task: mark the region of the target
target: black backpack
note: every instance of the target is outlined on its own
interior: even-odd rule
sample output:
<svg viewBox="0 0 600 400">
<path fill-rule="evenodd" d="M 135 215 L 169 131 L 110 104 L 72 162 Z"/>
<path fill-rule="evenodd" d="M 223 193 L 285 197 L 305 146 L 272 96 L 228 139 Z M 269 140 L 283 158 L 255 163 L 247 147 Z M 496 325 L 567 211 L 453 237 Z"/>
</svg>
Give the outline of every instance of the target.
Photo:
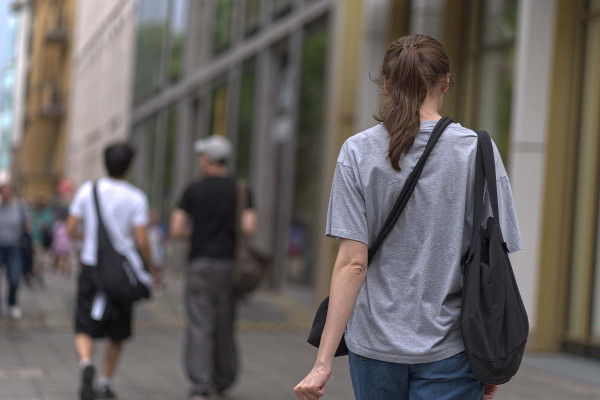
<svg viewBox="0 0 600 400">
<path fill-rule="evenodd" d="M 520 365 L 527 340 L 529 327 L 527 315 L 516 282 L 508 255 L 508 248 L 504 241 L 499 223 L 499 215 L 494 155 L 491 138 L 486 131 L 477 131 L 478 141 L 475 177 L 473 223 L 473 233 L 471 245 L 463 264 L 464 271 L 462 295 L 461 327 L 466 351 L 471 369 L 477 379 L 485 383 L 500 384 L 508 382 L 516 373 Z M 493 215 L 488 218 L 484 228 L 483 223 L 483 205 L 486 182 Z"/>
<path fill-rule="evenodd" d="M 97 182 L 93 186 L 93 193 L 98 223 L 97 270 L 98 282 L 102 291 L 114 302 L 121 305 L 128 305 L 144 298 L 148 298 L 151 296 L 152 278 L 146 269 L 140 255 L 136 254 L 138 260 L 132 260 L 116 251 L 111 241 L 103 221 L 100 210 L 97 189 Z"/>
</svg>

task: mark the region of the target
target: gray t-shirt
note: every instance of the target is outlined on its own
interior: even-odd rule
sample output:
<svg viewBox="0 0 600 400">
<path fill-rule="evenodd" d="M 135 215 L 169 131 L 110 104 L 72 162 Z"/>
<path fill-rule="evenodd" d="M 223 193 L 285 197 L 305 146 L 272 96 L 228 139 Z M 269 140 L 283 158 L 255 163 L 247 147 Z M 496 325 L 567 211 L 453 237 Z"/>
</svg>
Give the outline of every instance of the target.
<svg viewBox="0 0 600 400">
<path fill-rule="evenodd" d="M 22 205 L 19 201 L 15 199 L 9 204 L 0 204 L 0 246 L 17 246 L 22 238 L 23 230 L 25 212 Z"/>
<path fill-rule="evenodd" d="M 401 216 L 371 263 L 347 327 L 345 338 L 350 351 L 363 356 L 384 361 L 402 363 L 424 363 L 442 360 L 464 350 L 460 326 L 460 315 L 462 282 L 461 261 L 470 246 L 472 226 L 474 172 L 477 138 L 475 132 L 452 123 L 444 132 L 427 160 L 418 183 Z M 331 237 L 351 239 L 370 245 L 375 241 L 407 178 L 422 154 L 436 121 L 424 121 L 421 125 L 413 146 L 400 160 L 401 172 L 394 171 L 387 157 L 389 141 L 387 129 L 382 123 L 349 138 L 343 145 L 337 160 L 329 205 L 326 234 Z M 501 230 L 511 253 L 523 248 L 517 220 L 509 180 L 498 151 L 494 143 Z M 486 195 L 486 214 L 492 215 Z"/>
</svg>

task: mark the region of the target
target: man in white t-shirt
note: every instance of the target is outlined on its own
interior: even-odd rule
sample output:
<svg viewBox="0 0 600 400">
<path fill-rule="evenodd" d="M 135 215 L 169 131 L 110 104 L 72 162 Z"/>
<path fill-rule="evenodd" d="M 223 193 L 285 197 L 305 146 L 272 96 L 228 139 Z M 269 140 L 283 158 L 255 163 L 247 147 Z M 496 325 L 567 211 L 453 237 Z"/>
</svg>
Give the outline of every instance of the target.
<svg viewBox="0 0 600 400">
<path fill-rule="evenodd" d="M 70 207 L 67 228 L 70 237 L 83 240 L 80 259 L 82 265 L 78 283 L 77 302 L 75 316 L 75 346 L 80 362 L 81 376 L 80 399 L 85 400 L 117 398 L 110 386 L 110 382 L 118 361 L 123 341 L 131 336 L 132 314 L 132 307 L 114 304 L 102 296 L 98 296 L 98 280 L 96 271 L 98 234 L 98 222 L 93 193 L 94 182 L 88 181 L 79 188 Z M 127 144 L 120 143 L 108 146 L 103 154 L 108 176 L 97 181 L 98 198 L 102 219 L 115 249 L 124 256 L 129 252 L 139 252 L 146 265 L 152 266 L 147 231 L 149 209 L 147 197 L 141 190 L 124 180 L 135 154 L 134 150 Z M 97 389 L 93 387 L 95 371 L 92 361 L 94 339 L 109 338 L 103 372 L 98 381 Z M 154 268 L 150 267 L 150 272 L 155 272 Z"/>
</svg>

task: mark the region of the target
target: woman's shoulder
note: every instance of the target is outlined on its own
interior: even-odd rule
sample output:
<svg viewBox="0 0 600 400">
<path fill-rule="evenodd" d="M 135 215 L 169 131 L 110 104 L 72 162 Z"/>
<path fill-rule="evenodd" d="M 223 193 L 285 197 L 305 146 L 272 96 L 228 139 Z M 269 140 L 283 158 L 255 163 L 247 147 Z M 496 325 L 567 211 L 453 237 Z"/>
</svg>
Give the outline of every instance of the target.
<svg viewBox="0 0 600 400">
<path fill-rule="evenodd" d="M 338 160 L 341 164 L 351 164 L 353 160 L 357 161 L 365 155 L 373 155 L 383 151 L 385 153 L 387 149 L 388 137 L 387 131 L 381 123 L 348 137 L 342 146 Z"/>
<path fill-rule="evenodd" d="M 461 125 L 460 123 L 455 122 L 450 124 L 444 133 L 444 135 L 450 135 L 454 136 L 463 137 L 477 138 L 477 134 L 474 130 Z"/>
</svg>

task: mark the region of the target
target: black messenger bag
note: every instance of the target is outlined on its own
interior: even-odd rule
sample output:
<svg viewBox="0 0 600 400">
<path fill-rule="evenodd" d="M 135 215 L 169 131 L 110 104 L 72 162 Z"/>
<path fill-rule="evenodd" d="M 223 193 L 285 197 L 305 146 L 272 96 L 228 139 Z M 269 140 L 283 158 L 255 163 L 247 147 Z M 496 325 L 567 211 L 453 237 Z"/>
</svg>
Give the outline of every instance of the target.
<svg viewBox="0 0 600 400">
<path fill-rule="evenodd" d="M 101 215 L 97 190 L 97 183 L 93 184 L 93 193 L 97 217 L 98 226 L 97 251 L 97 271 L 98 281 L 102 291 L 113 301 L 118 304 L 124 305 L 128 305 L 144 298 L 151 297 L 152 277 L 147 271 L 139 254 L 125 256 L 118 252 L 111 241 Z"/>
<path fill-rule="evenodd" d="M 405 184 L 394 206 L 377 238 L 368 251 L 368 264 L 372 261 L 381 245 L 399 218 L 417 184 L 425 163 L 434 146 L 443 132 L 452 121 L 449 117 L 442 117 L 437 123 L 433 130 L 423 153 L 407 179 Z M 320 346 L 321 339 L 327 316 L 329 301 L 329 296 L 320 304 L 315 316 L 314 321 L 307 342 L 316 347 Z M 343 335 L 341 341 L 335 353 L 335 357 L 348 355 L 349 351 L 346 345 Z"/>
<path fill-rule="evenodd" d="M 529 330 L 528 318 L 516 282 L 508 255 L 508 249 L 503 237 L 499 223 L 499 213 L 494 155 L 491 138 L 486 131 L 477 131 L 478 139 L 474 194 L 473 233 L 471 245 L 463 266 L 464 270 L 462 296 L 461 325 L 465 347 L 470 366 L 476 378 L 485 383 L 494 384 L 502 384 L 507 382 L 516 374 L 521 362 Z M 482 227 L 484 213 L 483 204 L 486 183 L 492 210 L 492 214 Z"/>
</svg>

